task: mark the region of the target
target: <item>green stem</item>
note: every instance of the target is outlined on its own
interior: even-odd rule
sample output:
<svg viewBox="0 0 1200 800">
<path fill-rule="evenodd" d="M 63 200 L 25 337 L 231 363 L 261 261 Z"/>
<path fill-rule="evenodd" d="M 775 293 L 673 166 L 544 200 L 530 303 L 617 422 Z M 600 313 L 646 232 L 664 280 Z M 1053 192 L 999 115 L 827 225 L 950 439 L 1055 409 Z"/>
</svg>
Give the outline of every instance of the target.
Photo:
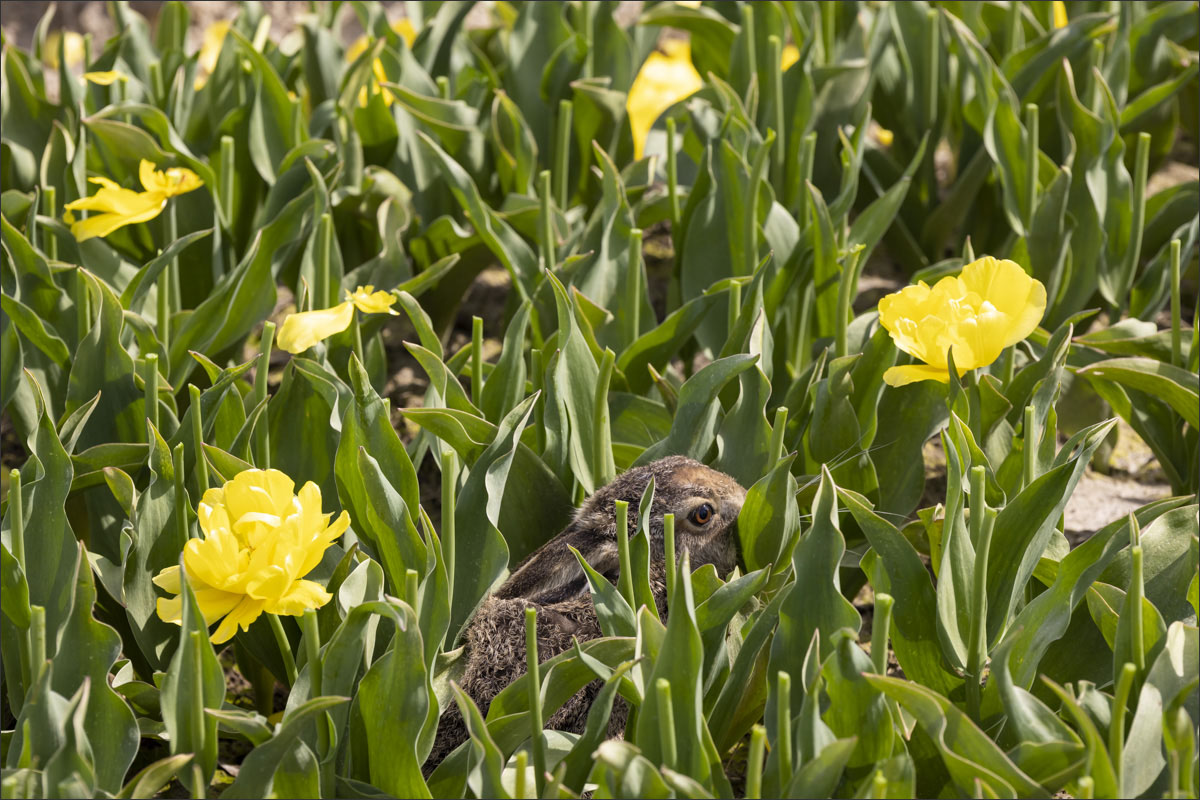
<svg viewBox="0 0 1200 800">
<path fill-rule="evenodd" d="M 965 671 L 968 711 L 972 719 L 978 722 L 980 718 L 980 689 L 982 667 L 987 657 L 986 621 L 987 617 L 987 570 L 994 511 L 988 508 L 986 501 L 986 469 L 981 464 L 970 468 L 970 516 L 971 538 L 976 550 L 974 564 L 969 641 Z"/>
<path fill-rule="evenodd" d="M 276 329 L 275 323 L 267 320 L 264 324 L 255 376 L 254 386 L 255 408 L 267 398 L 268 388 L 269 361 Z M 263 469 L 269 469 L 271 465 L 268 415 L 265 409 L 259 419 L 255 432 L 259 451 L 257 460 Z"/>
<path fill-rule="evenodd" d="M 271 629 L 284 664 L 286 682 L 289 688 L 295 685 L 297 675 L 297 671 L 291 646 L 279 616 L 275 614 L 269 613 L 265 615 L 268 619 Z"/>
<path fill-rule="evenodd" d="M 1121 297 L 1118 311 L 1124 312 L 1139 260 L 1144 230 L 1146 189 L 1148 174 L 1148 165 L 1151 136 L 1146 132 L 1138 133 L 1133 182 L 1132 218 L 1130 228 L 1132 234 L 1123 271 L 1124 283 L 1121 289 Z"/>
<path fill-rule="evenodd" d="M 1112 715 L 1109 728 L 1109 752 L 1111 761 L 1116 772 L 1118 792 L 1123 784 L 1123 772 L 1122 765 L 1125 736 L 1125 719 L 1130 692 L 1137 669 L 1133 663 L 1126 662 L 1122 667 L 1115 686 Z"/>
<path fill-rule="evenodd" d="M 666 513 L 663 518 L 664 528 L 664 545 L 666 588 L 668 600 L 673 596 L 677 569 L 676 562 L 675 517 L 673 513 Z"/>
<path fill-rule="evenodd" d="M 615 500 L 615 511 L 619 557 L 619 567 L 618 588 L 619 592 L 631 608 L 636 608 L 634 597 L 628 526 L 628 502 L 623 500 Z"/>
<path fill-rule="evenodd" d="M 807 367 L 810 356 L 809 330 L 812 310 L 815 295 L 813 285 L 809 282 L 801 296 L 799 311 L 799 317 L 795 333 L 794 358 L 795 369 L 797 377 Z"/>
<path fill-rule="evenodd" d="M 23 501 L 20 472 L 17 468 L 10 471 L 9 504 L 11 551 L 18 566 L 27 579 L 25 551 Z M 33 659 L 31 640 L 32 628 L 20 632 L 18 639 L 20 654 L 21 693 L 22 697 L 27 693 L 32 684 L 33 677 L 36 673 L 36 665 Z"/>
<path fill-rule="evenodd" d="M 1004 387 L 1007 388 L 1010 384 L 1014 375 L 1015 365 L 1015 345 L 1007 347 L 1004 351 L 1001 367 L 1001 379 Z"/>
<path fill-rule="evenodd" d="M 655 690 L 658 703 L 658 724 L 662 754 L 662 764 L 668 768 L 675 769 L 677 760 L 677 748 L 674 716 L 670 682 L 664 678 L 657 678 L 655 685 Z"/>
<path fill-rule="evenodd" d="M 233 136 L 221 136 L 220 145 L 221 172 L 220 185 L 220 193 L 221 209 L 224 215 L 227 229 L 232 231 L 235 193 L 235 148 Z"/>
<path fill-rule="evenodd" d="M 309 674 L 310 689 L 309 693 L 310 697 L 318 697 L 323 695 L 323 663 L 320 656 L 321 643 L 317 612 L 313 609 L 307 609 L 300 618 L 300 622 Z M 331 764 L 325 764 L 331 746 L 327 714 L 323 712 L 317 716 L 317 760 L 323 786 L 332 782 L 333 776 L 330 772 Z"/>
<path fill-rule="evenodd" d="M 457 453 L 453 450 L 444 450 L 441 455 L 441 527 L 441 543 L 447 576 L 449 602 L 452 601 L 455 582 L 456 546 L 455 516 L 456 504 L 456 484 L 458 475 L 457 462 Z"/>
<path fill-rule="evenodd" d="M 483 370 L 483 319 L 478 316 L 472 316 L 471 367 L 471 399 L 475 405 L 482 408 Z"/>
<path fill-rule="evenodd" d="M 874 616 L 872 625 L 871 642 L 871 653 L 872 667 L 876 675 L 887 675 L 888 653 L 888 643 L 891 620 L 894 603 L 894 598 L 886 593 L 877 593 L 875 597 Z"/>
<path fill-rule="evenodd" d="M 887 796 L 888 782 L 881 769 L 876 769 L 872 779 L 872 787 L 871 798 L 884 798 Z"/>
<path fill-rule="evenodd" d="M 836 21 L 835 12 L 837 3 L 826 0 L 820 3 L 821 33 L 821 41 L 826 65 L 833 64 L 836 36 Z"/>
<path fill-rule="evenodd" d="M 856 292 L 863 249 L 863 245 L 858 245 L 848 256 L 850 260 L 843 269 L 840 277 L 837 304 L 838 313 L 835 334 L 835 353 L 839 358 L 848 354 L 847 333 L 852 311 L 852 302 Z"/>
<path fill-rule="evenodd" d="M 1171 295 L 1170 300 L 1171 324 L 1172 366 L 1184 367 L 1181 344 L 1182 331 L 1181 308 L 1181 243 L 1179 239 L 1173 239 L 1170 243 L 1170 267 Z"/>
<path fill-rule="evenodd" d="M 761 724 L 755 724 L 751 730 L 751 736 L 747 763 L 744 795 L 747 800 L 758 800 L 761 796 L 761 789 L 766 737 L 766 730 Z"/>
<path fill-rule="evenodd" d="M 573 103 L 568 100 L 560 100 L 556 129 L 555 144 L 555 158 L 554 165 L 556 189 L 556 203 L 558 208 L 565 212 L 568 207 L 568 195 L 570 155 L 570 138 L 572 130 Z"/>
<path fill-rule="evenodd" d="M 46 186 L 43 191 L 43 214 L 51 219 L 55 219 L 57 215 L 56 190 L 55 186 Z M 48 260 L 57 260 L 58 255 L 57 248 L 57 237 L 47 226 L 43 231 L 43 248 Z"/>
<path fill-rule="evenodd" d="M 157 335 L 164 352 L 169 352 L 170 340 L 171 292 L 171 269 L 165 269 L 160 273 L 156 283 L 156 327 Z"/>
<path fill-rule="evenodd" d="M 543 720 L 541 690 L 540 665 L 538 654 L 537 625 L 537 610 L 532 606 L 525 608 L 525 633 L 526 643 L 528 702 L 530 713 L 531 747 L 533 758 L 537 796 L 541 796 L 544 788 L 546 763 L 545 743 L 543 733 Z"/>
<path fill-rule="evenodd" d="M 194 746 L 198 752 L 203 750 L 207 734 L 207 716 L 205 709 L 203 691 L 192 691 L 192 723 L 194 727 L 192 733 Z M 193 675 L 199 680 L 203 675 L 203 647 L 210 646 L 206 641 L 206 634 L 200 631 L 191 631 L 189 635 L 191 646 Z M 193 781 L 192 791 L 194 797 L 207 798 L 207 782 L 202 768 L 197 763 L 192 773 Z"/>
<path fill-rule="evenodd" d="M 768 55 L 767 74 L 771 80 L 770 93 L 773 128 L 776 134 L 774 145 L 774 156 L 770 171 L 774 177 L 773 184 L 778 196 L 782 197 L 784 193 L 784 168 L 786 156 L 786 138 L 784 108 L 782 59 L 782 42 L 779 36 L 772 35 L 768 37 Z"/>
<path fill-rule="evenodd" d="M 790 707 L 791 691 L 791 681 L 789 673 L 780 670 L 777 675 L 777 696 L 776 700 L 777 720 L 777 740 L 780 787 L 787 787 L 790 783 L 793 775 L 792 718 Z"/>
<path fill-rule="evenodd" d="M 935 127 L 938 115 L 939 78 L 941 50 L 941 41 L 938 9 L 929 8 L 926 13 L 928 48 L 927 52 L 928 68 L 928 81 L 926 95 L 927 106 L 925 110 L 926 124 L 926 129 L 932 131 Z M 931 142 L 926 158 L 929 163 L 933 163 L 932 157 L 936 142 Z"/>
<path fill-rule="evenodd" d="M 544 170 L 539 173 L 538 180 L 538 190 L 540 205 L 539 228 L 539 255 L 542 268 L 548 270 L 553 270 L 556 259 L 556 245 L 552 204 L 551 171 Z"/>
<path fill-rule="evenodd" d="M 630 233 L 628 255 L 628 270 L 626 284 L 626 311 L 627 329 L 626 334 L 628 343 L 632 344 L 640 334 L 640 315 L 643 295 L 642 282 L 643 267 L 642 262 L 642 253 L 643 231 L 639 228 L 631 228 Z"/>
<path fill-rule="evenodd" d="M 203 448 L 203 426 L 201 396 L 201 390 L 193 384 L 189 384 L 189 400 L 192 411 L 191 429 L 195 463 L 194 467 L 199 495 L 202 498 L 209 488 L 209 482 L 208 467 Z"/>
<path fill-rule="evenodd" d="M 449 100 L 451 95 L 451 90 L 449 78 L 450 77 L 442 75 L 435 77 L 435 84 L 437 85 L 439 95 L 442 100 Z"/>
<path fill-rule="evenodd" d="M 1078 793 L 1077 796 L 1081 800 L 1091 800 L 1094 796 L 1094 779 L 1090 776 L 1085 775 L 1077 779 L 1076 784 Z"/>
<path fill-rule="evenodd" d="M 784 438 L 789 409 L 784 405 L 776 409 L 769 447 L 770 459 L 768 463 L 772 468 L 778 463 L 783 453 Z"/>
<path fill-rule="evenodd" d="M 150 99 L 150 105 L 159 106 L 165 93 L 161 61 L 154 61 L 147 64 L 149 77 L 150 89 L 153 95 Z"/>
<path fill-rule="evenodd" d="M 580 4 L 582 31 L 585 43 L 585 57 L 582 69 L 582 78 L 586 79 L 594 76 L 594 18 L 595 8 L 593 4 L 585 2 Z"/>
<path fill-rule="evenodd" d="M 365 350 L 363 342 L 361 324 L 361 318 L 357 309 L 355 309 L 352 318 L 352 330 L 353 334 L 352 345 L 352 351 L 360 363 L 365 369 Z"/>
<path fill-rule="evenodd" d="M 528 751 L 520 750 L 515 755 L 515 780 L 516 782 L 514 796 L 516 798 L 526 798 L 528 795 L 527 780 L 528 762 Z"/>
<path fill-rule="evenodd" d="M 672 234 L 674 238 L 678 236 L 676 229 L 680 222 L 681 216 L 681 209 L 678 185 L 676 126 L 674 118 L 668 117 L 666 121 L 667 143 L 667 184 L 672 226 Z"/>
<path fill-rule="evenodd" d="M 744 51 L 746 62 L 744 66 L 747 78 L 746 89 L 748 93 L 750 86 L 755 86 L 757 82 L 757 61 L 754 4 L 747 3 L 742 5 L 742 17 L 741 24 L 746 46 Z M 753 121 L 753 111 L 750 117 Z"/>
<path fill-rule="evenodd" d="M 159 427 L 159 414 L 158 391 L 159 378 L 158 365 L 158 354 L 150 353 L 145 356 L 144 364 L 145 416 L 157 431 Z"/>
<path fill-rule="evenodd" d="M 1023 465 L 1022 488 L 1026 487 L 1031 484 L 1036 477 L 1036 455 L 1038 447 L 1038 438 L 1036 429 L 1035 410 L 1032 405 L 1027 405 L 1024 411 L 1023 436 Z"/>
<path fill-rule="evenodd" d="M 31 619 L 29 632 L 31 685 L 36 684 L 40 679 L 42 671 L 45 665 L 47 652 L 46 647 L 46 618 L 44 605 L 31 605 Z"/>
<path fill-rule="evenodd" d="M 1024 113 L 1028 147 L 1026 155 L 1027 167 L 1026 206 L 1028 210 L 1028 216 L 1026 220 L 1026 235 L 1031 233 L 1038 200 L 1039 150 L 1039 123 L 1038 106 L 1033 103 L 1025 104 Z"/>
<path fill-rule="evenodd" d="M 189 502 L 185 487 L 184 445 L 180 441 L 172 452 L 173 461 L 175 501 L 175 513 L 177 540 L 181 543 L 187 542 L 190 537 L 190 533 L 187 514 Z"/>
<path fill-rule="evenodd" d="M 608 393 L 615 362 L 615 352 L 610 348 L 605 348 L 599 368 L 599 372 L 594 394 L 593 439 L 595 450 L 592 461 L 596 485 L 605 485 L 615 478 L 615 466 L 611 448 L 610 417 L 608 403 Z"/>
<path fill-rule="evenodd" d="M 799 193 L 796 211 L 796 218 L 803 221 L 807 221 L 809 216 L 808 207 L 811 200 L 806 186 L 812 180 L 817 135 L 815 131 L 802 136 L 798 159 L 798 177 L 797 188 Z"/>
<path fill-rule="evenodd" d="M 177 256 L 173 257 L 163 272 L 170 274 L 169 286 L 170 310 L 172 314 L 179 312 L 182 308 L 181 291 L 181 280 Z M 168 202 L 164 215 L 164 224 L 165 228 L 163 248 L 164 250 L 177 240 L 177 220 L 175 203 Z"/>
<path fill-rule="evenodd" d="M 1128 606 L 1132 615 L 1130 622 L 1130 637 L 1133 650 L 1133 662 L 1139 674 L 1143 674 L 1146 667 L 1146 658 L 1143 625 L 1143 615 L 1142 610 L 1145 591 L 1144 584 L 1144 553 L 1141 544 L 1131 546 L 1132 572 L 1128 596 Z"/>
<path fill-rule="evenodd" d="M 742 298 L 742 283 L 734 283 L 730 285 L 727 313 L 727 334 L 732 334 L 740 314 L 740 309 Z"/>
<path fill-rule="evenodd" d="M 332 293 L 331 255 L 333 234 L 332 216 L 327 212 L 321 215 L 318 223 L 316 243 L 316 268 L 313 307 L 319 309 L 329 308 L 337 303 Z"/>
<path fill-rule="evenodd" d="M 1010 2 L 1006 13 L 1005 26 L 1006 34 L 1005 41 L 1008 45 L 1007 52 L 1015 52 L 1023 47 L 1023 34 L 1021 18 L 1021 3 Z"/>
</svg>

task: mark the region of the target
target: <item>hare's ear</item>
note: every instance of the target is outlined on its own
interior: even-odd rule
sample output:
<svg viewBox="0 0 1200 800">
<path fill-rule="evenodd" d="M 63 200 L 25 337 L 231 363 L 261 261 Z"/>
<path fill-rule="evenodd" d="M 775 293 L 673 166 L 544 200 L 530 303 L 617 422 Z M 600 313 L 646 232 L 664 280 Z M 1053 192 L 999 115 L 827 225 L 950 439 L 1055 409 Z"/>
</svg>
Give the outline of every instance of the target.
<svg viewBox="0 0 1200 800">
<path fill-rule="evenodd" d="M 573 522 L 567 529 L 522 562 L 509 579 L 494 595 L 500 598 L 523 598 L 542 605 L 560 602 L 589 593 L 586 577 L 570 547 L 576 548 L 594 569 L 615 581 L 619 568 L 619 557 L 612 530 L 600 531 L 580 528 L 578 522 Z"/>
</svg>

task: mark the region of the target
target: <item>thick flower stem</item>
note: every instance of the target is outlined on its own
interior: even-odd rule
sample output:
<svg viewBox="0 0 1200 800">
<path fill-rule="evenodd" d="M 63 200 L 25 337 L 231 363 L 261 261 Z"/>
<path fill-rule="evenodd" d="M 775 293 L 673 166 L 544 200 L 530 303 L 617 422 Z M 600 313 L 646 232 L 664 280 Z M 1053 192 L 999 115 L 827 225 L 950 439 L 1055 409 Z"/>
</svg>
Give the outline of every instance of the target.
<svg viewBox="0 0 1200 800">
<path fill-rule="evenodd" d="M 628 512 L 629 502 L 622 500 L 616 500 L 614 504 L 615 508 L 615 519 L 617 531 L 619 563 L 618 591 L 631 608 L 635 608 L 628 526 Z"/>
<path fill-rule="evenodd" d="M 677 568 L 676 563 L 675 522 L 675 517 L 673 513 L 666 513 L 663 518 L 664 528 L 664 553 L 666 568 L 665 572 L 666 582 L 666 592 L 668 599 L 673 596 Z"/>
<path fill-rule="evenodd" d="M 744 52 L 745 62 L 744 66 L 748 88 L 757 84 L 757 59 L 754 12 L 753 4 L 743 4 L 742 9 L 742 32 L 745 42 L 745 48 Z"/>
<path fill-rule="evenodd" d="M 315 246 L 316 263 L 313 308 L 327 308 L 336 304 L 336 299 L 333 295 L 332 282 L 332 253 L 333 227 L 331 214 L 327 212 L 320 216 L 316 233 Z"/>
<path fill-rule="evenodd" d="M 205 711 L 204 692 L 200 690 L 191 692 L 192 704 L 191 713 L 193 745 L 199 751 L 203 749 L 207 733 L 207 715 Z M 206 641 L 207 635 L 200 631 L 191 631 L 189 635 L 192 659 L 192 673 L 196 680 L 202 680 L 204 675 L 203 662 L 203 648 L 212 646 Z M 206 798 L 207 783 L 202 770 L 197 763 L 193 772 L 193 786 L 191 787 L 194 797 Z"/>
<path fill-rule="evenodd" d="M 483 386 L 483 319 L 478 316 L 472 316 L 471 365 L 471 400 L 478 407 L 482 407 L 481 397 Z"/>
<path fill-rule="evenodd" d="M 514 755 L 515 763 L 515 787 L 514 798 L 524 798 L 528 797 L 527 777 L 529 752 L 525 750 L 520 750 Z M 550 797 L 558 796 L 555 794 Z"/>
<path fill-rule="evenodd" d="M 30 668 L 30 685 L 36 684 L 40 680 L 41 674 L 46 662 L 46 629 L 45 608 L 40 605 L 31 605 L 31 620 L 29 632 Z"/>
<path fill-rule="evenodd" d="M 770 467 L 774 467 L 779 461 L 783 454 L 784 440 L 788 415 L 788 408 L 784 405 L 776 409 L 769 447 L 770 458 L 768 462 Z"/>
<path fill-rule="evenodd" d="M 780 787 L 787 787 L 791 781 L 793 772 L 792 719 L 790 706 L 791 684 L 790 674 L 785 671 L 779 671 L 777 675 L 777 694 L 776 701 L 777 721 L 776 744 L 778 751 L 778 762 L 780 783 Z"/>
<path fill-rule="evenodd" d="M 170 275 L 169 284 L 170 290 L 169 295 L 171 314 L 178 313 L 182 309 L 181 284 L 178 261 L 177 257 L 173 257 L 163 273 Z M 164 236 L 163 249 L 170 247 L 177 239 L 176 203 L 168 202 L 164 215 Z"/>
<path fill-rule="evenodd" d="M 1180 367 L 1184 367 L 1181 345 L 1182 326 L 1181 313 L 1181 243 L 1179 239 L 1173 239 L 1170 243 L 1170 294 L 1172 365 Z"/>
<path fill-rule="evenodd" d="M 642 289 L 642 253 L 643 231 L 639 228 L 632 228 L 630 232 L 626 284 L 626 322 L 627 326 L 626 339 L 629 344 L 635 342 L 640 334 L 640 316 L 642 300 L 644 293 Z"/>
<path fill-rule="evenodd" d="M 1116 681 L 1109 732 L 1109 753 L 1116 775 L 1118 788 L 1122 787 L 1123 779 L 1122 761 L 1125 738 L 1125 718 L 1129 696 L 1138 669 L 1132 662 L 1125 662 Z"/>
<path fill-rule="evenodd" d="M 878 593 L 875 597 L 874 615 L 872 623 L 871 642 L 871 659 L 874 672 L 879 675 L 887 675 L 888 653 L 888 642 L 894 599 L 889 593 Z"/>
<path fill-rule="evenodd" d="M 448 449 L 441 453 L 441 544 L 447 577 L 448 591 L 448 604 L 452 605 L 455 582 L 456 547 L 455 522 L 456 494 L 458 472 L 456 451 Z"/>
<path fill-rule="evenodd" d="M 1035 414 L 1035 408 L 1031 405 L 1027 405 L 1024 410 L 1023 435 L 1023 473 L 1022 488 L 1027 487 L 1036 477 L 1036 455 L 1038 447 Z"/>
<path fill-rule="evenodd" d="M 761 788 L 766 739 L 766 729 L 761 725 L 757 724 L 752 727 L 746 771 L 745 794 L 746 800 L 758 800 L 761 796 Z"/>
<path fill-rule="evenodd" d="M 776 134 L 775 138 L 771 171 L 773 178 L 772 182 L 778 196 L 782 197 L 785 177 L 784 172 L 786 160 L 786 140 L 783 85 L 782 50 L 782 41 L 778 35 L 769 35 L 768 40 L 768 52 L 767 75 L 770 80 L 769 95 L 771 99 L 771 115 L 773 128 Z"/>
<path fill-rule="evenodd" d="M 1131 236 L 1122 273 L 1123 281 L 1120 291 L 1119 311 L 1124 312 L 1129 296 L 1129 291 L 1134 279 L 1141 251 L 1145 220 L 1146 192 L 1151 135 L 1145 131 L 1138 134 L 1135 156 L 1132 195 L 1132 217 L 1130 225 Z"/>
<path fill-rule="evenodd" d="M 675 769 L 677 760 L 677 747 L 674 716 L 670 682 L 663 677 L 656 680 L 655 689 L 658 704 L 658 724 L 662 757 L 662 764 L 668 768 Z"/>
<path fill-rule="evenodd" d="M 996 512 L 988 507 L 986 501 L 986 469 L 979 464 L 970 469 L 970 516 L 971 538 L 975 546 L 973 582 L 971 598 L 972 602 L 967 660 L 965 670 L 968 712 L 972 719 L 978 722 L 980 718 L 982 668 L 987 658 L 987 568 L 993 524 Z"/>
<path fill-rule="evenodd" d="M 528 703 L 530 712 L 531 746 L 533 758 L 537 796 L 541 797 L 544 790 L 546 762 L 541 693 L 540 664 L 538 653 L 537 630 L 537 610 L 531 606 L 525 609 L 525 626 L 527 669 Z"/>
<path fill-rule="evenodd" d="M 553 203 L 551 180 L 551 171 L 544 170 L 539 173 L 538 180 L 538 192 L 540 208 L 539 213 L 539 250 L 540 264 L 543 269 L 550 270 L 554 269 L 556 258 L 556 242 L 554 232 Z"/>
<path fill-rule="evenodd" d="M 320 635 L 316 609 L 307 609 L 300 618 L 305 654 L 309 672 L 310 697 L 320 697 L 323 693 L 323 663 L 320 657 Z M 333 777 L 324 763 L 330 747 L 330 740 L 326 713 L 322 711 L 317 722 L 317 760 L 321 769 L 323 782 L 331 782 Z"/>
<path fill-rule="evenodd" d="M 570 154 L 570 138 L 572 130 L 573 102 L 567 100 L 560 101 L 555 132 L 554 165 L 556 194 L 555 198 L 557 207 L 564 213 L 568 207 L 568 197 Z"/>
<path fill-rule="evenodd" d="M 170 288 L 171 273 L 169 269 L 164 269 L 159 275 L 156 281 L 156 333 L 164 352 L 169 352 L 170 340 L 170 319 L 171 313 L 170 304 L 171 286 Z"/>
<path fill-rule="evenodd" d="M 158 389 L 159 376 L 158 369 L 158 354 L 150 353 L 145 356 L 144 363 L 144 382 L 145 398 L 144 405 L 146 418 L 157 431 L 159 427 Z"/>
<path fill-rule="evenodd" d="M 615 362 L 615 354 L 611 348 L 605 348 L 601 361 L 594 396 L 593 439 L 595 451 L 591 460 L 596 485 L 608 484 L 615 476 L 615 464 L 612 456 L 611 443 L 610 417 L 608 403 L 608 393 Z"/>
<path fill-rule="evenodd" d="M 43 214 L 52 219 L 57 218 L 56 187 L 48 186 L 43 189 Z M 47 227 L 43 229 L 43 249 L 48 260 L 57 260 L 58 255 L 57 248 L 58 243 L 56 235 Z"/>
<path fill-rule="evenodd" d="M 268 612 L 267 617 L 284 665 L 286 680 L 289 688 L 296 683 L 297 671 L 291 646 L 279 616 Z"/>
<path fill-rule="evenodd" d="M 274 341 L 276 326 L 274 322 L 266 321 L 264 325 L 255 375 L 254 388 L 255 407 L 266 400 L 268 391 L 269 360 Z M 271 465 L 270 450 L 269 415 L 264 408 L 257 423 L 255 430 L 258 453 L 256 459 L 260 468 L 269 469 Z"/>
<path fill-rule="evenodd" d="M 189 384 L 189 398 L 192 411 L 191 424 L 192 443 L 194 455 L 194 466 L 198 491 L 201 498 L 207 492 L 209 485 L 208 465 L 203 448 L 203 425 L 201 395 L 201 390 L 194 384 Z"/>
<path fill-rule="evenodd" d="M 1131 573 L 1129 586 L 1127 592 L 1127 607 L 1132 615 L 1130 619 L 1130 641 L 1132 648 L 1132 659 L 1139 675 L 1144 675 L 1146 668 L 1146 657 L 1144 637 L 1143 601 L 1145 596 L 1144 569 L 1144 552 L 1140 540 L 1140 530 L 1135 516 L 1130 512 L 1131 536 Z"/>
<path fill-rule="evenodd" d="M 848 256 L 849 261 L 844 266 L 840 276 L 837 304 L 837 315 L 835 337 L 835 353 L 838 358 L 847 355 L 847 332 L 852 312 L 851 305 L 856 292 L 863 249 L 863 245 L 858 245 Z"/>
</svg>

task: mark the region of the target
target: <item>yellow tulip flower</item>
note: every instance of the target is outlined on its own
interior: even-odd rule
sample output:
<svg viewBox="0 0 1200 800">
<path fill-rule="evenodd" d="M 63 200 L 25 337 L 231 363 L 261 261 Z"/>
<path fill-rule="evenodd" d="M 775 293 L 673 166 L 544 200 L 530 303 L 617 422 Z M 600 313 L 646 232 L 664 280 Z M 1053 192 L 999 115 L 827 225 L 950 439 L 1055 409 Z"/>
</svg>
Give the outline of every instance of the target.
<svg viewBox="0 0 1200 800">
<path fill-rule="evenodd" d="M 394 95 L 380 84 L 388 80 L 381 60 L 376 59 L 372 67 L 373 75 L 372 90 L 382 93 L 385 104 L 390 105 L 394 102 Z M 410 19 L 405 17 L 391 24 L 391 28 L 411 47 L 417 36 L 417 32 Z M 355 61 L 366 51 L 370 41 L 367 36 L 363 35 L 350 45 L 346 52 L 345 57 L 347 63 Z M 368 90 L 365 85 L 360 91 L 358 100 L 360 105 L 366 107 L 368 100 Z"/>
<path fill-rule="evenodd" d="M 968 371 L 991 364 L 1003 350 L 1027 337 L 1041 321 L 1047 303 L 1044 284 L 1030 276 L 1014 261 L 983 257 L 967 265 L 960 275 L 942 278 L 932 288 L 922 282 L 881 298 L 878 317 L 898 348 L 926 363 L 891 367 L 882 377 L 889 386 L 900 386 L 923 380 L 949 381 L 947 352 L 952 346 L 956 368 L 960 377 Z"/>
<path fill-rule="evenodd" d="M 700 89 L 703 84 L 701 77 L 692 64 L 690 53 L 690 44 L 687 40 L 672 39 L 661 42 L 662 52 L 652 52 L 643 64 L 634 80 L 627 97 L 627 111 L 632 132 L 636 160 L 642 157 L 647 136 L 657 118 L 672 105 Z"/>
<path fill-rule="evenodd" d="M 168 198 L 191 191 L 203 185 L 201 179 L 189 168 L 173 167 L 163 171 L 155 170 L 153 162 L 143 159 L 139 166 L 139 176 L 145 191 L 141 192 L 123 188 L 108 178 L 94 177 L 88 180 L 103 187 L 94 195 L 65 204 L 66 211 L 87 210 L 104 212 L 73 223 L 70 230 L 79 242 L 98 236 L 104 237 L 124 226 L 147 221 L 156 217 L 164 208 Z"/>
<path fill-rule="evenodd" d="M 277 347 L 293 354 L 299 354 L 321 341 L 346 329 L 352 322 L 355 308 L 365 313 L 385 313 L 399 315 L 391 306 L 397 298 L 391 293 L 383 290 L 375 291 L 372 285 L 358 287 L 353 293 L 346 291 L 346 301 L 331 308 L 290 314 L 286 317 L 277 337 Z"/>
<path fill-rule="evenodd" d="M 59 55 L 60 41 L 65 55 L 67 68 L 73 68 L 83 63 L 85 52 L 83 36 L 74 31 L 53 31 L 47 36 L 43 52 L 44 59 L 51 68 L 57 69 L 60 65 Z"/>
<path fill-rule="evenodd" d="M 326 549 L 349 527 L 349 514 L 345 511 L 330 525 L 331 514 L 322 514 L 320 487 L 309 481 L 294 495 L 294 482 L 279 470 L 244 470 L 221 487 L 207 490 L 196 512 L 204 538 L 190 540 L 184 548 L 183 566 L 207 625 L 222 620 L 210 640 L 217 645 L 230 639 L 239 627 L 245 631 L 261 613 L 298 616 L 306 610 L 321 607 L 332 598 L 319 583 L 302 578 L 319 564 Z M 174 597 L 157 599 L 157 615 L 165 621 L 181 624 L 182 611 L 180 566 L 166 567 L 152 581 Z"/>
<path fill-rule="evenodd" d="M 128 76 L 119 70 L 110 70 L 108 71 L 98 71 L 86 72 L 82 75 L 85 80 L 98 85 L 108 86 L 118 81 L 128 81 Z"/>
<path fill-rule="evenodd" d="M 1060 0 L 1052 0 L 1052 20 L 1054 30 L 1068 26 L 1068 18 L 1065 3 Z"/>
<path fill-rule="evenodd" d="M 208 77 L 215 69 L 226 36 L 231 26 L 229 20 L 218 20 L 207 27 L 204 32 L 203 41 L 198 56 L 198 63 L 199 71 L 194 80 L 194 90 L 199 90 L 205 85 Z"/>
</svg>

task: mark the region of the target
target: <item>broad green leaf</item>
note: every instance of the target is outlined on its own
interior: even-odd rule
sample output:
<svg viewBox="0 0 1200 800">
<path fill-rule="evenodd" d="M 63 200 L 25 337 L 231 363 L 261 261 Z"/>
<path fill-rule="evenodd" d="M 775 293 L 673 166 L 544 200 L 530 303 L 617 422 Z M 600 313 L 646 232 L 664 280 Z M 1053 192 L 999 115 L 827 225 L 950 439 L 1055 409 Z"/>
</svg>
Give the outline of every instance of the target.
<svg viewBox="0 0 1200 800">
<path fill-rule="evenodd" d="M 755 570 L 774 564 L 777 572 L 783 569 L 781 561 L 787 557 L 787 548 L 800 531 L 799 511 L 794 498 L 797 492 L 796 481 L 790 472 L 795 453 L 782 459 L 769 472 L 750 487 L 738 516 L 738 532 L 741 553 L 747 569 Z"/>
<path fill-rule="evenodd" d="M 1163 399 L 1193 427 L 1200 427 L 1200 377 L 1184 369 L 1147 358 L 1118 358 L 1102 361 L 1088 366 L 1078 371 L 1090 378 L 1114 381 L 1126 387 L 1143 391 Z"/>
</svg>

